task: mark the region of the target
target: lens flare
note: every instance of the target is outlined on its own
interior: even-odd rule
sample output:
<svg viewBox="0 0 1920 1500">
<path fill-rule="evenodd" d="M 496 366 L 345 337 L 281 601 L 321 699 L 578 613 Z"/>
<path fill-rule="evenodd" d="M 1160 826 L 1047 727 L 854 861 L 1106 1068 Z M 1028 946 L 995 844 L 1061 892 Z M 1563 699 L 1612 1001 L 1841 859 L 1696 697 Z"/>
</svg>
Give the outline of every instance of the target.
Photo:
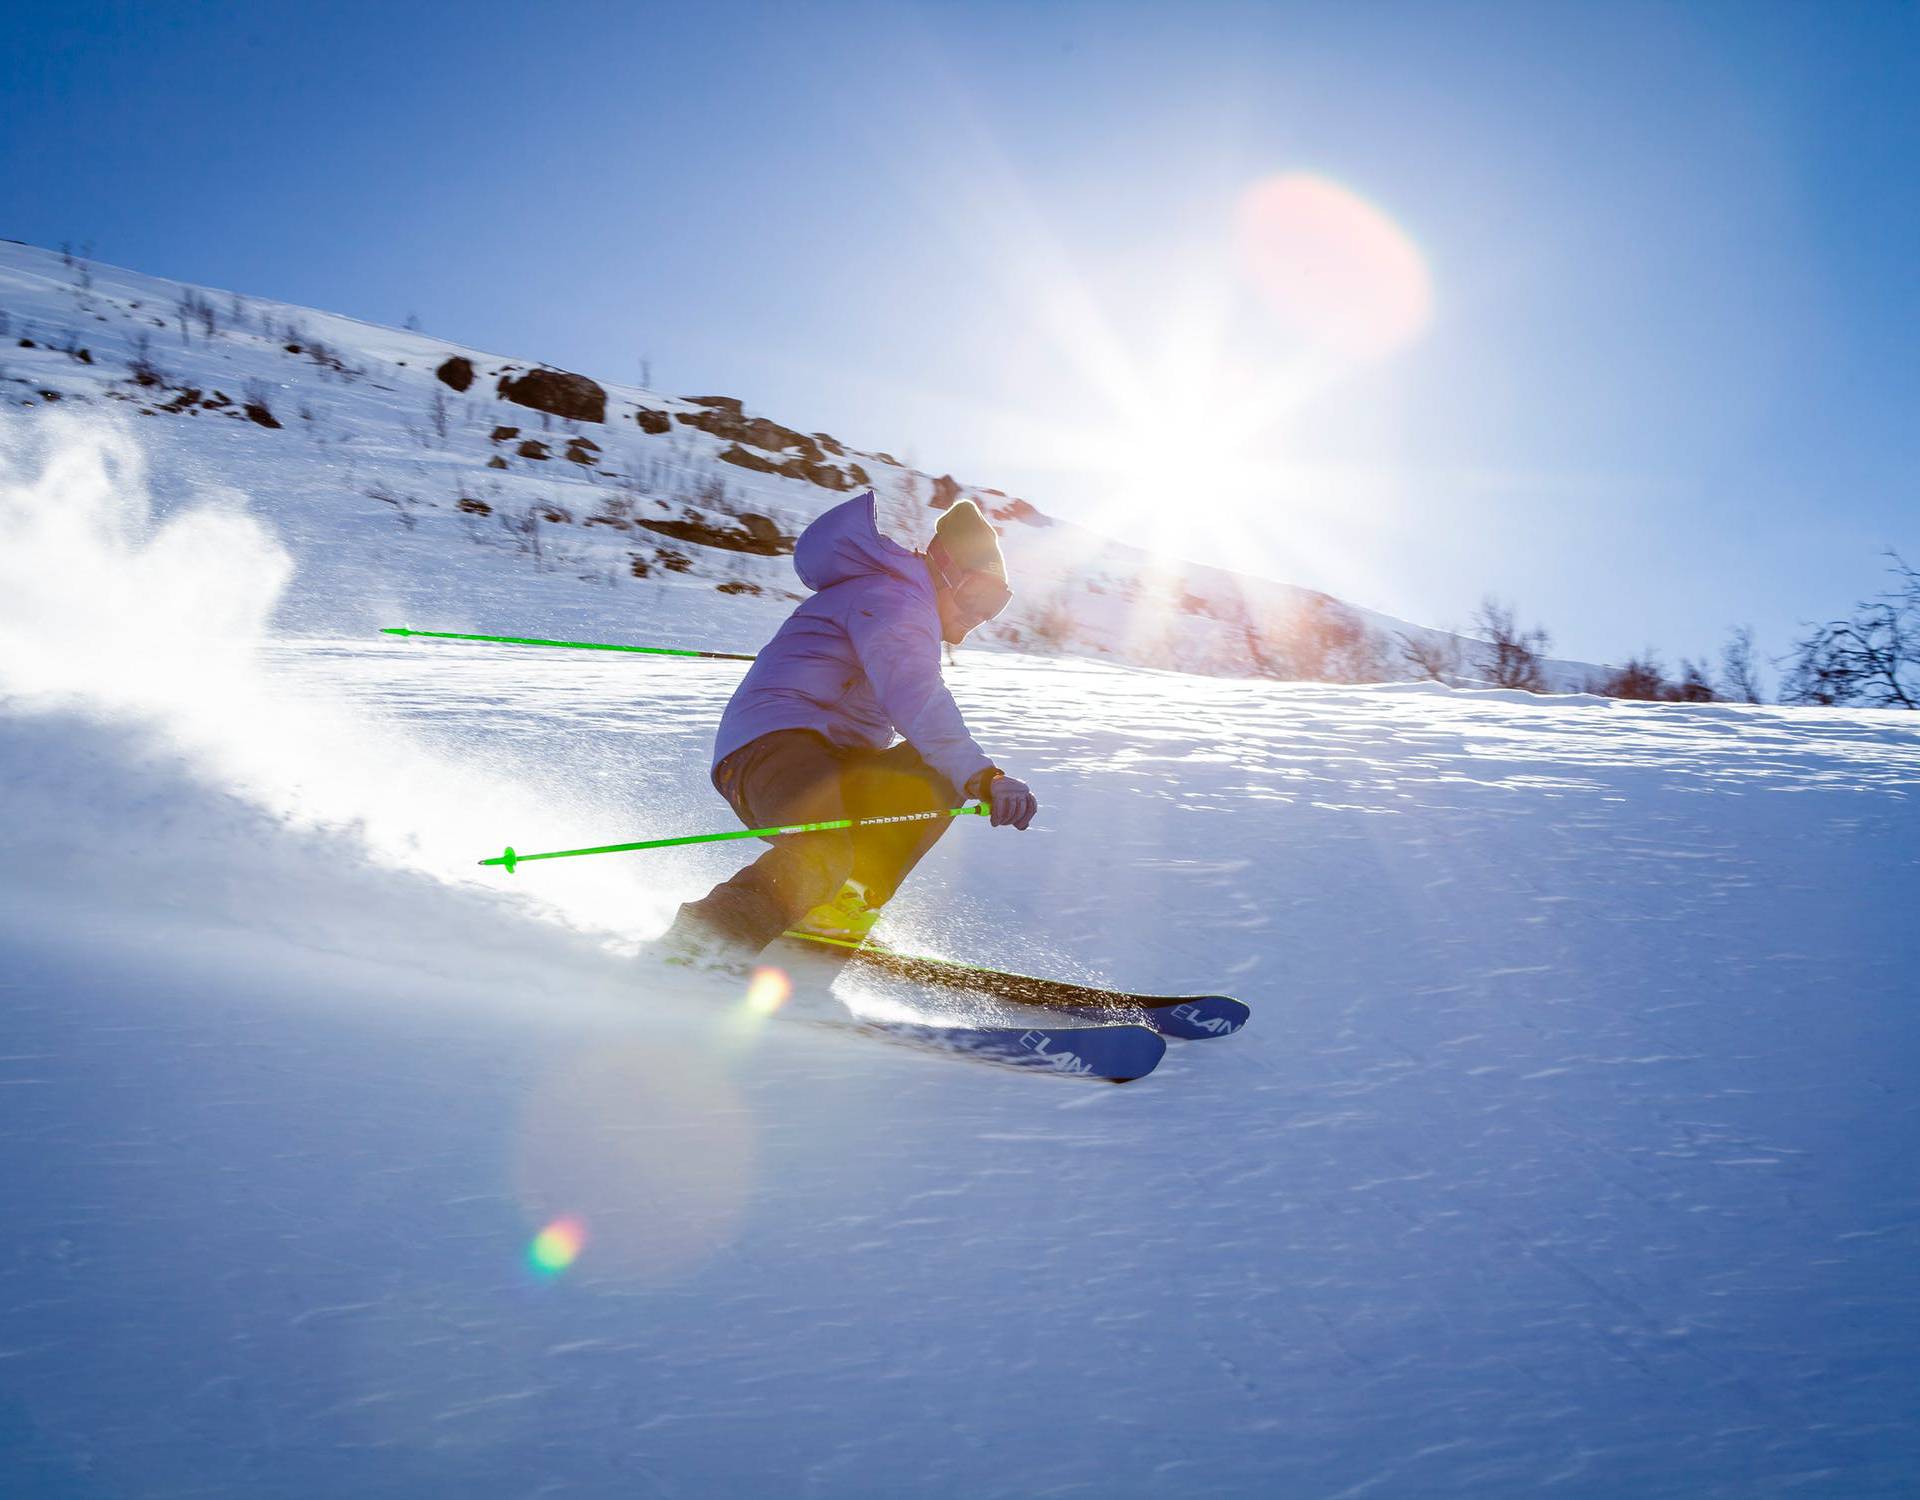
<svg viewBox="0 0 1920 1500">
<path fill-rule="evenodd" d="M 791 980 L 785 971 L 777 967 L 765 966 L 756 969 L 750 979 L 745 998 L 745 1008 L 750 1015 L 757 1017 L 771 1016 L 790 998 L 792 991 Z"/>
<path fill-rule="evenodd" d="M 556 1219 L 545 1227 L 534 1237 L 529 1252 L 530 1263 L 537 1272 L 551 1277 L 571 1267 L 585 1244 L 585 1227 L 579 1219 L 571 1216 Z"/>
<path fill-rule="evenodd" d="M 1431 277 L 1421 249 L 1389 215 L 1342 185 L 1311 174 L 1294 172 L 1260 180 L 1245 191 L 1239 205 L 1238 245 L 1242 269 L 1253 288 L 1284 325 L 1326 351 L 1358 359 L 1380 358 L 1416 338 L 1432 319 L 1434 295 Z"/>
<path fill-rule="evenodd" d="M 595 1285 L 665 1284 L 695 1269 L 735 1234 L 756 1189 L 758 1125 L 752 1106 L 729 1073 L 724 1052 L 703 1042 L 696 1046 L 655 1042 L 589 1047 L 549 1065 L 526 1101 L 508 1169 L 527 1222 L 559 1231 L 548 1243 L 557 1252 L 590 1238 Z"/>
</svg>

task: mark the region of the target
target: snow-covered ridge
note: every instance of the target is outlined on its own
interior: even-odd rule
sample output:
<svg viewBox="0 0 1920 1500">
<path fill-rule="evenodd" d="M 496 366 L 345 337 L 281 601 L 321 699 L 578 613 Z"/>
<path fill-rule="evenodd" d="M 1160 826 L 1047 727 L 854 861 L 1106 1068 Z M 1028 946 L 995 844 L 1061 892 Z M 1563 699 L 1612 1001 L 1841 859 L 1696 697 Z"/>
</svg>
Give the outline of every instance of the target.
<svg viewBox="0 0 1920 1500">
<path fill-rule="evenodd" d="M 943 508 L 973 498 L 999 528 L 1018 592 L 1012 608 L 974 638 L 982 645 L 1221 675 L 1369 680 L 1410 675 L 1397 647 L 1401 635 L 1443 646 L 1457 638 L 1286 584 L 1155 556 L 1041 511 L 1025 499 L 912 469 L 887 453 L 852 450 L 828 434 L 790 430 L 723 396 L 680 397 L 614 384 L 330 313 L 154 278 L 10 242 L 0 243 L 0 412 L 29 413 L 56 403 L 140 416 L 162 505 L 209 471 L 247 495 L 287 542 L 298 568 L 280 623 L 296 628 L 358 634 L 388 624 L 515 633 L 575 629 L 608 609 L 602 588 L 633 594 L 636 614 L 674 620 L 679 643 L 750 651 L 798 596 L 788 560 L 793 538 L 819 511 L 870 484 L 886 527 L 908 545 L 922 545 Z M 1592 671 L 1583 663 L 1549 663 L 1551 686 L 1577 688 Z"/>
</svg>

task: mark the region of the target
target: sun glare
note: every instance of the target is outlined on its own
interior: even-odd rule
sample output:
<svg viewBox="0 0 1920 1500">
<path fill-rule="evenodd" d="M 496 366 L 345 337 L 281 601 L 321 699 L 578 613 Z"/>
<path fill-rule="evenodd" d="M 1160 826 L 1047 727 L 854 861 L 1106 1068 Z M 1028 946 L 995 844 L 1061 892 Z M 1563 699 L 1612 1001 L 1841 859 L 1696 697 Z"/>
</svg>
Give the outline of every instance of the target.
<svg viewBox="0 0 1920 1500">
<path fill-rule="evenodd" d="M 1188 276 L 1185 302 L 1168 293 L 1168 334 L 1153 355 L 1132 351 L 1124 369 L 1100 383 L 1118 406 L 1107 429 L 1070 437 L 1071 465 L 1101 475 L 1108 489 L 1093 525 L 1151 551 L 1272 567 L 1284 528 L 1289 556 L 1312 550 L 1315 508 L 1346 510 L 1380 491 L 1378 473 L 1340 475 L 1296 461 L 1287 452 L 1290 427 L 1310 404 L 1416 341 L 1431 323 L 1435 296 L 1425 258 L 1414 240 L 1384 211 L 1330 179 L 1295 171 L 1259 179 L 1241 192 L 1210 276 Z"/>
<path fill-rule="evenodd" d="M 1075 521 L 1172 562 L 1194 560 L 1248 573 L 1360 585 L 1370 560 L 1349 555 L 1353 535 L 1401 493 L 1402 479 L 1387 453 L 1393 434 L 1381 383 L 1365 378 L 1422 337 L 1434 318 L 1435 292 L 1425 253 L 1389 212 L 1331 177 L 1293 169 L 1244 180 L 1216 199 L 1210 215 L 1186 199 L 1121 243 L 1101 239 L 1090 257 L 1062 233 L 1046 201 L 1019 178 L 980 126 L 978 159 L 936 208 L 976 210 L 955 220 L 1021 318 L 1007 351 L 1009 388 L 1025 393 L 1015 405 L 978 401 L 966 406 L 966 424 L 1023 482 L 1061 479 Z M 928 390 L 928 398 L 953 411 L 955 392 Z M 1162 630 L 1166 623 L 1131 610 L 1141 629 Z M 1341 436 L 1314 443 L 1316 420 Z M 1065 579 L 1034 580 L 1035 589 L 1072 586 Z"/>
<path fill-rule="evenodd" d="M 1426 328 L 1433 314 L 1433 288 L 1425 260 L 1417 245 L 1387 214 L 1340 184 L 1306 173 L 1288 173 L 1258 181 L 1243 193 L 1237 213 L 1237 251 L 1242 272 L 1258 297 L 1287 329 L 1316 345 L 1350 359 L 1374 360 L 1406 345 Z"/>
</svg>

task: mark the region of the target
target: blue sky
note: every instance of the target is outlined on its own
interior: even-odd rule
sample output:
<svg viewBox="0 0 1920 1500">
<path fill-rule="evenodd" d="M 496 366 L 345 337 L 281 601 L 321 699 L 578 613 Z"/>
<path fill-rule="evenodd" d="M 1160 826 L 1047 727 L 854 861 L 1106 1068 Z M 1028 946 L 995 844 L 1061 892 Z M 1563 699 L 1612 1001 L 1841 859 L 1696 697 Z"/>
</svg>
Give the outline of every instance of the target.
<svg viewBox="0 0 1920 1500">
<path fill-rule="evenodd" d="M 447 338 L 632 382 L 646 359 L 661 390 L 740 395 L 754 408 L 1201 558 L 1282 577 L 1430 624 L 1464 621 L 1485 592 L 1512 600 L 1575 657 L 1707 653 L 1744 620 L 1778 653 L 1799 621 L 1838 610 L 1881 584 L 1881 546 L 1920 558 L 1920 358 L 1920 6 L 1849 5 L 1368 5 L 42 6 L 11 17 L 0 83 L 0 233 L 44 245 L 87 242 L 109 263 L 396 323 L 412 313 Z M 1416 250 L 1432 292 L 1432 317 L 1389 351 L 1327 367 L 1251 284 L 1234 248 L 1237 207 L 1255 183 L 1306 173 L 1366 203 Z"/>
</svg>

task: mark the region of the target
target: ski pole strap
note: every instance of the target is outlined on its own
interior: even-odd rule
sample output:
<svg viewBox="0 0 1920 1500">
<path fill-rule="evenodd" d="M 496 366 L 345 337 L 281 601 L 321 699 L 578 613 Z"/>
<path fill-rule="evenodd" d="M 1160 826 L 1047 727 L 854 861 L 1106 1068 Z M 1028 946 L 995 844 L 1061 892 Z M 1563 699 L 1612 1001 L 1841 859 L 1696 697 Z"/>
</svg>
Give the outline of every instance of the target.
<svg viewBox="0 0 1920 1500">
<path fill-rule="evenodd" d="M 607 651 L 707 659 L 751 662 L 757 658 L 751 655 L 701 650 L 611 644 L 419 630 L 402 627 L 383 627 L 381 632 L 406 637 L 422 637 L 492 643 Z"/>
<path fill-rule="evenodd" d="M 807 823 L 676 837 L 602 846 L 519 855 L 510 845 L 501 856 L 480 860 L 481 866 L 502 866 L 511 874 L 518 864 L 530 861 L 634 851 L 745 839 L 778 836 L 930 820 L 937 818 L 988 814 L 986 806 L 977 804 L 954 808 Z"/>
</svg>

